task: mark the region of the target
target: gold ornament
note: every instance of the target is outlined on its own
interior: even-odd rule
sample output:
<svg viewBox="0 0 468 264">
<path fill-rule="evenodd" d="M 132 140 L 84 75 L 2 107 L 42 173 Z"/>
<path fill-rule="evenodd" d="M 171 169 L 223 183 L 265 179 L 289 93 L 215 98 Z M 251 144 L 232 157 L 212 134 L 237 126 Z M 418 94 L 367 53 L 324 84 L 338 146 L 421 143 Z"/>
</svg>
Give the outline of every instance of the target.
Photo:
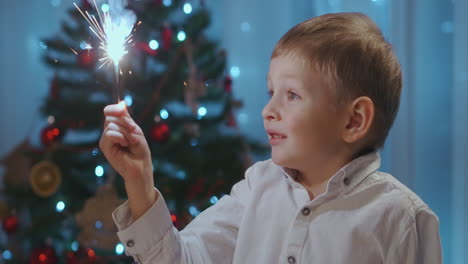
<svg viewBox="0 0 468 264">
<path fill-rule="evenodd" d="M 48 161 L 41 161 L 33 166 L 31 169 L 30 178 L 30 183 L 33 190 L 35 194 L 43 198 L 48 197 L 57 191 L 62 179 L 60 169 L 54 164 Z"/>
<path fill-rule="evenodd" d="M 98 189 L 95 196 L 86 201 L 82 211 L 75 216 L 78 225 L 81 231 L 77 239 L 79 243 L 85 246 L 107 250 L 113 250 L 115 246 L 118 242 L 118 238 L 116 234 L 117 230 L 112 218 L 112 212 L 126 200 L 124 200 L 118 198 L 116 191 L 112 184 L 106 184 Z"/>
</svg>

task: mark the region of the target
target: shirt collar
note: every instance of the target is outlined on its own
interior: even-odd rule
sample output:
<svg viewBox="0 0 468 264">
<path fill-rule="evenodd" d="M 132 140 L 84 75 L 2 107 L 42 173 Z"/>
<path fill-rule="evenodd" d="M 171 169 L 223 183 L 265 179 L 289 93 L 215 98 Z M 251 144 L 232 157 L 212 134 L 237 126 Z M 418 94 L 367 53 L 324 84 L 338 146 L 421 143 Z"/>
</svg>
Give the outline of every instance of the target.
<svg viewBox="0 0 468 264">
<path fill-rule="evenodd" d="M 332 176 L 328 182 L 326 192 L 327 193 L 344 190 L 343 191 L 354 189 L 353 188 L 361 182 L 369 175 L 378 170 L 381 164 L 380 154 L 376 151 L 359 157 L 353 160 L 344 166 L 340 169 Z M 299 180 L 298 179 L 298 174 L 296 170 L 284 167 L 281 167 L 281 170 L 286 177 L 289 177 L 295 181 Z"/>
</svg>

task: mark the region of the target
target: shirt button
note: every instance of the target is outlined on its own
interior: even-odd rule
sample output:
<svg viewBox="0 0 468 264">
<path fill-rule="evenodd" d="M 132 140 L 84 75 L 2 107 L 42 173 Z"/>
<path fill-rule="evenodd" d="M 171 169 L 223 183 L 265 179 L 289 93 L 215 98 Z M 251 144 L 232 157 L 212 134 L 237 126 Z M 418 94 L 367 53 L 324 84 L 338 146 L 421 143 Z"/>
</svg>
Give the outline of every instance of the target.
<svg viewBox="0 0 468 264">
<path fill-rule="evenodd" d="M 288 263 L 291 264 L 295 264 L 296 262 L 296 261 L 295 257 L 291 256 L 289 256 L 288 259 Z"/>
<path fill-rule="evenodd" d="M 343 182 L 346 186 L 349 186 L 350 184 L 350 179 L 349 178 L 345 178 L 344 177 Z"/>
<path fill-rule="evenodd" d="M 128 248 L 129 247 L 133 247 L 135 243 L 134 242 L 133 240 L 128 240 L 126 244 Z"/>
<path fill-rule="evenodd" d="M 310 213 L 310 209 L 306 207 L 302 209 L 302 213 L 304 216 L 308 216 Z"/>
</svg>

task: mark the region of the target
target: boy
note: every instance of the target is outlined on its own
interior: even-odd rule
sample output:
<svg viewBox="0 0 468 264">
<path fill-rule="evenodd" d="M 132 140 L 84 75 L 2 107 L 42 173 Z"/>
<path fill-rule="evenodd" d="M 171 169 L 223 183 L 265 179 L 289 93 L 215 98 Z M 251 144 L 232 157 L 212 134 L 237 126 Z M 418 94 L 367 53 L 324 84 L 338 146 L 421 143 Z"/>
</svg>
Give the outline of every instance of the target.
<svg viewBox="0 0 468 264">
<path fill-rule="evenodd" d="M 367 16 L 357 13 L 338 13 L 320 16 L 303 22 L 294 27 L 283 36 L 273 51 L 268 76 L 268 87 L 271 99 L 262 111 L 264 125 L 272 147 L 272 159 L 255 164 L 246 171 L 245 179 L 234 185 L 231 192 L 202 213 L 180 232 L 174 228 L 163 198 L 154 187 L 150 152 L 142 131 L 134 122 L 123 105 L 110 105 L 104 109 L 106 120 L 100 146 L 107 159 L 125 180 L 128 202 L 116 209 L 113 216 L 119 230 L 118 235 L 129 254 L 139 263 L 240 263 L 441 263 L 441 250 L 437 217 L 420 198 L 390 175 L 379 172 L 380 158 L 376 150 L 382 147 L 398 110 L 402 81 L 400 66 L 390 46 L 384 39 L 379 29 Z"/>
</svg>

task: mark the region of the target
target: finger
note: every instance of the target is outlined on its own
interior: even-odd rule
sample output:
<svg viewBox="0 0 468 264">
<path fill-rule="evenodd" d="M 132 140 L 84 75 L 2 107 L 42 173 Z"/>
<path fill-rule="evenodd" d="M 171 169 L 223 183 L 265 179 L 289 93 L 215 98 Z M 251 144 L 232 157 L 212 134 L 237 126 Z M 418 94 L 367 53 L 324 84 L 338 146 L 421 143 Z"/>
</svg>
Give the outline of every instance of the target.
<svg viewBox="0 0 468 264">
<path fill-rule="evenodd" d="M 115 145 L 121 145 L 122 147 L 126 147 L 128 146 L 128 142 L 124 135 L 118 131 L 112 130 L 108 130 L 103 133 L 103 136 L 101 140 L 100 145 L 102 145 L 101 148 L 106 149 L 110 149 Z"/>
<path fill-rule="evenodd" d="M 126 140 L 127 144 L 129 142 L 133 142 L 131 135 L 131 132 L 128 131 L 124 128 L 112 122 L 108 124 L 104 131 L 104 133 L 108 131 L 115 131 L 123 135 Z"/>
<path fill-rule="evenodd" d="M 130 133 L 134 131 L 135 129 L 136 123 L 130 118 L 125 116 L 125 117 L 106 116 L 103 129 L 105 129 L 108 125 L 111 122 L 116 124 L 124 128 Z"/>
<path fill-rule="evenodd" d="M 130 118 L 127 107 L 124 101 L 119 102 L 121 103 L 108 105 L 103 110 L 105 115 L 120 116 L 129 116 Z"/>
</svg>

